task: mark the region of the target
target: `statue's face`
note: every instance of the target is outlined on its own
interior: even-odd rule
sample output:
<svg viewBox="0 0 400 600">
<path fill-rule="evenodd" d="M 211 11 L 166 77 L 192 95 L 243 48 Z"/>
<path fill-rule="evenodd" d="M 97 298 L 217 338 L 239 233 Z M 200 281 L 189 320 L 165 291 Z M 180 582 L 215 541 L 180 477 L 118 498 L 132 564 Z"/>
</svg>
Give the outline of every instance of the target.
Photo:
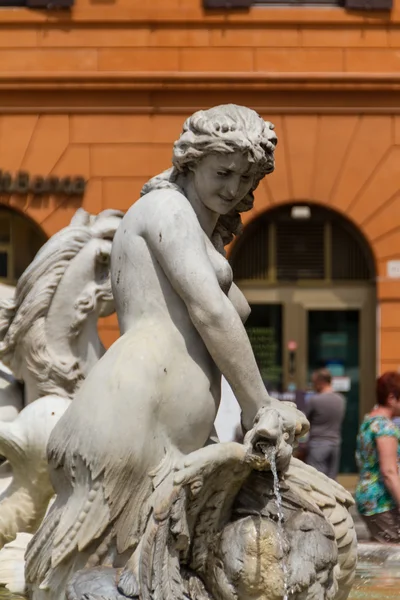
<svg viewBox="0 0 400 600">
<path fill-rule="evenodd" d="M 194 188 L 197 195 L 203 204 L 212 211 L 221 215 L 227 214 L 246 196 L 253 187 L 255 174 L 255 165 L 249 161 L 246 155 L 239 151 L 227 154 L 222 154 L 216 153 L 205 156 L 192 168 Z"/>
</svg>

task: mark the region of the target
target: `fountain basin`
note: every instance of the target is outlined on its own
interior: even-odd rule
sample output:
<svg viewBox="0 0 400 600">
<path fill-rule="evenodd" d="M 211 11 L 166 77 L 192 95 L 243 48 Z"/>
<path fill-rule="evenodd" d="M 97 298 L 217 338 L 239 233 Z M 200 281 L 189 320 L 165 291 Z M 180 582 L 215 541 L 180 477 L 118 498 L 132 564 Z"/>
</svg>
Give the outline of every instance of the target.
<svg viewBox="0 0 400 600">
<path fill-rule="evenodd" d="M 386 545 L 371 543 L 360 543 L 358 546 L 358 562 L 356 579 L 348 600 L 392 600 L 399 598 L 400 580 L 400 545 L 390 544 Z"/>
<path fill-rule="evenodd" d="M 371 543 L 360 543 L 358 547 L 358 554 L 359 558 L 356 579 L 348 600 L 393 600 L 399 598 L 400 582 L 400 545 L 383 545 Z M 3 588 L 0 588 L 0 600 L 25 600 L 20 595 L 14 594 Z"/>
</svg>

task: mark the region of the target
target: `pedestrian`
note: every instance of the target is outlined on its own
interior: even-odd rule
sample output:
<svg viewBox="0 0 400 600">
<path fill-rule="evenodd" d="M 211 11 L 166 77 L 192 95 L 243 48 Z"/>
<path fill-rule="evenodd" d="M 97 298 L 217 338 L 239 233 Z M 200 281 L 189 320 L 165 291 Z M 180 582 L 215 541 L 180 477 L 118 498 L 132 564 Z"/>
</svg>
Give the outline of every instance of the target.
<svg viewBox="0 0 400 600">
<path fill-rule="evenodd" d="M 339 468 L 341 440 L 341 429 L 346 407 L 346 402 L 343 396 L 333 391 L 332 384 L 332 375 L 328 369 L 319 369 L 312 374 L 313 389 L 317 392 L 306 402 L 305 413 L 310 423 L 310 430 L 307 448 L 306 463 L 314 467 L 331 478 L 336 479 Z"/>
<path fill-rule="evenodd" d="M 360 427 L 357 439 L 356 459 L 360 473 L 360 477 L 355 496 L 358 510 L 366 524 L 370 534 L 371 540 L 381 543 L 400 543 L 400 479 L 399 475 L 400 455 L 400 431 L 392 420 L 400 415 L 400 373 L 392 371 L 384 373 L 377 381 L 376 390 L 376 397 L 377 403 L 371 412 L 366 415 Z"/>
</svg>

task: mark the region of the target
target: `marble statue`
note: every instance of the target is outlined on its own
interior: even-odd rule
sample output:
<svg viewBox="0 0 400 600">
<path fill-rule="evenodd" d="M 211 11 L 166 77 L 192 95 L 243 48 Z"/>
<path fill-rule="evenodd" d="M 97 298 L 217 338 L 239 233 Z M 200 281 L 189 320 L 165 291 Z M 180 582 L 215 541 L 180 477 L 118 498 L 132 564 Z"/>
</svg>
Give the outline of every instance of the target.
<svg viewBox="0 0 400 600">
<path fill-rule="evenodd" d="M 0 360 L 0 422 L 8 423 L 16 419 L 18 415 L 23 408 L 23 384 L 16 379 L 10 370 Z M 0 496 L 9 485 L 12 479 L 12 474 L 10 462 L 2 460 L 0 463 Z"/>
<path fill-rule="evenodd" d="M 15 419 L 24 406 L 24 401 L 23 397 L 24 395 L 23 384 L 16 379 L 10 369 L 8 369 L 0 360 L 0 421 L 4 421 L 9 422 Z"/>
<path fill-rule="evenodd" d="M 342 488 L 312 472 L 309 483 L 303 487 L 302 467 L 293 463 L 292 448 L 308 429 L 307 419 L 294 405 L 271 398 L 264 387 L 244 325 L 250 306 L 232 280 L 232 272 L 223 249 L 241 229 L 240 213 L 253 206 L 253 192 L 263 177 L 274 170 L 274 152 L 277 140 L 273 127 L 250 108 L 228 105 L 194 113 L 186 122 L 173 151 L 173 167 L 145 184 L 141 198 L 129 209 L 115 235 L 111 259 L 112 286 L 121 336 L 91 370 L 69 407 L 52 430 L 48 445 L 49 470 L 57 497 L 27 549 L 25 574 L 30 598 L 34 600 L 120 600 L 137 597 L 141 600 L 233 600 L 252 597 L 268 600 L 290 598 L 294 600 L 346 598 L 346 591 L 340 582 L 351 585 L 354 531 L 347 509 L 351 501 Z M 221 393 L 221 374 L 225 377 L 240 405 L 245 442 L 209 443 Z"/>
<path fill-rule="evenodd" d="M 25 564 L 24 557 L 28 544 L 32 537 L 29 533 L 20 532 L 14 540 L 3 547 L 0 552 L 0 585 L 12 593 L 24 595 L 25 587 Z"/>
<path fill-rule="evenodd" d="M 75 215 L 70 225 L 53 236 L 39 251 L 33 261 L 21 276 L 12 297 L 0 301 L 0 357 L 17 379 L 23 382 L 26 407 L 10 422 L 0 421 L 0 454 L 3 459 L 0 474 L 6 469 L 10 480 L 0 496 L 0 547 L 14 539 L 18 532 L 34 533 L 44 516 L 49 502 L 54 493 L 48 476 L 46 447 L 51 430 L 68 406 L 75 392 L 90 369 L 104 352 L 97 330 L 98 316 L 111 314 L 114 310 L 109 267 L 109 261 L 113 236 L 121 220 L 122 213 L 115 211 L 105 211 L 94 217 L 81 209 Z"/>
<path fill-rule="evenodd" d="M 70 224 L 49 239 L 19 279 L 14 297 L 0 302 L 0 359 L 24 385 L 24 406 L 44 395 L 54 394 L 72 398 L 77 386 L 104 352 L 97 330 L 97 320 L 99 316 L 106 316 L 115 310 L 108 273 L 112 239 L 123 214 L 119 211 L 106 210 L 94 217 L 80 208 L 74 216 Z"/>
<path fill-rule="evenodd" d="M 87 568 L 76 572 L 67 585 L 67 600 L 124 599 L 138 596 L 143 599 L 244 600 L 254 598 L 278 600 L 283 599 L 342 600 L 348 597 L 355 571 L 355 534 L 348 508 L 352 502 L 351 495 L 325 476 L 310 472 L 310 481 L 303 480 L 305 474 L 302 465 L 294 458 L 284 480 L 280 480 L 280 491 L 276 502 L 276 485 L 279 478 L 273 476 L 274 464 L 266 452 L 260 452 L 262 443 L 264 450 L 276 441 L 282 460 L 288 443 L 286 458 L 290 460 L 293 428 L 281 429 L 277 440 L 270 438 L 279 418 L 274 409 L 260 409 L 255 426 L 241 444 L 233 442 L 208 446 L 188 455 L 169 476 L 155 484 L 151 512 L 139 548 L 125 568 L 114 569 L 109 566 Z M 133 580 L 131 569 L 134 565 L 138 577 Z"/>
<path fill-rule="evenodd" d="M 0 360 L 0 421 L 11 421 L 16 418 L 18 414 L 22 409 L 24 405 L 23 394 L 23 388 L 21 384 L 13 375 L 10 369 L 8 369 Z M 15 287 L 7 284 L 0 284 L 0 302 L 4 300 L 11 300 L 15 293 Z M 0 489 L 2 492 L 3 487 L 1 481 L 0 485 Z"/>
<path fill-rule="evenodd" d="M 50 433 L 55 424 L 68 407 L 70 400 L 60 396 L 45 396 L 24 408 L 13 422 L 0 422 L 0 454 L 8 460 L 12 470 L 12 476 L 10 484 L 0 497 L 0 548 L 6 543 L 14 539 L 18 531 L 29 533 L 36 531 L 45 515 L 49 501 L 54 493 L 52 489 L 48 474 L 45 450 Z"/>
</svg>

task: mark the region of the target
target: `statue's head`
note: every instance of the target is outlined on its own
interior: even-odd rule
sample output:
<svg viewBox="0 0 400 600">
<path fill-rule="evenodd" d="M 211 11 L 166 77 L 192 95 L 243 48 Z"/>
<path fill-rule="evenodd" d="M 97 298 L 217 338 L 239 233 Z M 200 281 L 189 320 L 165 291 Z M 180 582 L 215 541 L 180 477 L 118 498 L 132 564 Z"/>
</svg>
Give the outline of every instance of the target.
<svg viewBox="0 0 400 600">
<path fill-rule="evenodd" d="M 123 215 L 120 211 L 107 210 L 94 217 L 80 208 L 69 225 L 52 236 L 40 250 L 18 281 L 13 299 L 0 302 L 0 358 L 13 372 L 18 379 L 22 379 L 21 364 L 38 380 L 39 395 L 62 394 L 71 397 L 83 376 L 78 356 L 58 356 L 56 352 L 51 352 L 52 332 L 47 325 L 53 301 L 57 298 L 60 313 L 53 314 L 54 320 L 65 324 L 67 342 L 72 344 L 81 333 L 89 315 L 106 316 L 114 311 L 109 264 L 112 240 Z"/>
<path fill-rule="evenodd" d="M 254 110 L 241 106 L 230 104 L 196 112 L 185 121 L 180 138 L 175 142 L 173 152 L 173 168 L 149 181 L 142 190 L 142 194 L 165 187 L 183 188 L 189 179 L 193 188 L 202 202 L 213 211 L 221 215 L 214 233 L 213 241 L 218 250 L 223 252 L 223 246 L 230 242 L 241 230 L 240 213 L 251 209 L 254 202 L 254 192 L 263 177 L 274 170 L 274 153 L 277 141 L 272 123 L 263 120 Z"/>
<path fill-rule="evenodd" d="M 214 107 L 208 110 L 202 110 L 195 113 L 185 121 L 180 138 L 174 143 L 173 158 L 173 165 L 179 173 L 197 170 L 204 160 L 223 156 L 228 159 L 232 154 L 242 155 L 251 174 L 251 192 L 255 189 L 262 178 L 274 170 L 274 153 L 277 142 L 277 138 L 272 124 L 263 120 L 255 111 L 246 107 L 231 104 Z M 213 163 L 209 161 L 208 168 Z M 241 199 L 246 198 L 246 193 Z"/>
</svg>

